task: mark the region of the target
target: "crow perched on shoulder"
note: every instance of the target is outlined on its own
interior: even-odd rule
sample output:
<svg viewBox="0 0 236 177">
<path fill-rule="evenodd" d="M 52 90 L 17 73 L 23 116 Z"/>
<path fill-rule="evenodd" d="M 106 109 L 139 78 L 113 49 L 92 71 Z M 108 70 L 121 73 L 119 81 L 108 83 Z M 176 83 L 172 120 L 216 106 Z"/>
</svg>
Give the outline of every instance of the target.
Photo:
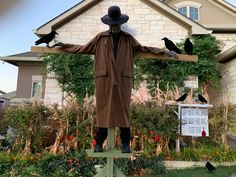
<svg viewBox="0 0 236 177">
<path fill-rule="evenodd" d="M 54 39 L 56 34 L 59 34 L 55 31 L 53 31 L 48 34 L 40 38 L 39 40 L 35 41 L 35 45 L 38 45 L 42 43 L 46 43 L 47 45 L 47 47 L 49 47 L 49 43 Z"/>
<path fill-rule="evenodd" d="M 206 105 L 208 101 L 202 96 L 203 95 L 198 94 L 198 98 L 201 103 L 206 103 Z"/>
<path fill-rule="evenodd" d="M 165 37 L 161 39 L 164 40 L 166 48 L 170 51 L 173 51 L 179 54 L 181 54 L 181 50 L 170 40 L 168 38 Z"/>
<path fill-rule="evenodd" d="M 187 98 L 188 94 L 189 93 L 186 93 L 180 97 L 175 101 L 177 102 L 182 102 Z"/>
<path fill-rule="evenodd" d="M 211 172 L 212 171 L 216 169 L 210 162 L 207 162 L 205 166 L 208 170 L 209 171 Z"/>
<path fill-rule="evenodd" d="M 193 51 L 193 45 L 189 38 L 188 37 L 185 41 L 184 45 L 184 49 L 185 51 L 188 55 L 192 55 Z"/>
</svg>

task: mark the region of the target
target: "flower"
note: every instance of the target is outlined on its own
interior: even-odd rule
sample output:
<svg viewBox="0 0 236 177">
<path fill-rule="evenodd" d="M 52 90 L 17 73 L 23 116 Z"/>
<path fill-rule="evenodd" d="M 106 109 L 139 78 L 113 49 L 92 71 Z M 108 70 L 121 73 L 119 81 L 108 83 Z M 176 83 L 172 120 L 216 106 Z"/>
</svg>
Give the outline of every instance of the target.
<svg viewBox="0 0 236 177">
<path fill-rule="evenodd" d="M 156 142 L 160 141 L 159 140 L 159 136 L 157 135 L 153 136 L 152 139 Z"/>
<path fill-rule="evenodd" d="M 67 135 L 67 140 L 70 141 L 72 141 L 75 137 L 73 135 L 69 135 L 68 137 Z"/>
<path fill-rule="evenodd" d="M 154 135 L 154 131 L 152 130 L 149 131 L 150 135 Z"/>
<path fill-rule="evenodd" d="M 95 146 L 96 144 L 96 140 L 92 140 L 92 145 Z"/>
<path fill-rule="evenodd" d="M 70 158 L 68 161 L 69 164 L 72 164 L 73 162 L 72 158 L 71 160 Z"/>
</svg>

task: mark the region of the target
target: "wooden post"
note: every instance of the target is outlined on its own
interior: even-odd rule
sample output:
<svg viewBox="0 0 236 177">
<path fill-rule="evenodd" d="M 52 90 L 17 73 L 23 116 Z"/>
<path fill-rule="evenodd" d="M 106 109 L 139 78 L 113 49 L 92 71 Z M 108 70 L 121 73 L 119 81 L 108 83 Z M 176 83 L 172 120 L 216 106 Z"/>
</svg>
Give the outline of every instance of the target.
<svg viewBox="0 0 236 177">
<path fill-rule="evenodd" d="M 157 54 L 141 52 L 137 52 L 135 55 L 135 58 L 141 58 L 146 59 L 144 58 L 151 59 L 155 59 L 168 60 L 185 61 L 197 62 L 198 60 L 198 56 L 196 55 L 191 55 L 177 54 L 178 58 L 179 59 L 176 59 L 167 55 L 163 54 Z M 57 47 L 53 48 L 46 47 L 32 46 L 31 48 L 31 52 L 46 53 L 69 53 Z"/>
<path fill-rule="evenodd" d="M 121 150 L 114 150 L 115 138 L 115 129 L 113 128 L 108 128 L 108 138 L 107 136 L 108 149 L 103 152 L 98 152 L 94 153 L 94 149 L 87 149 L 86 152 L 89 155 L 87 156 L 96 157 L 106 157 L 107 159 L 107 163 L 104 167 L 99 173 L 94 176 L 97 177 L 126 177 L 126 176 L 114 163 L 114 159 L 115 157 L 124 158 L 128 158 L 133 154 L 131 153 L 121 153 Z"/>
</svg>

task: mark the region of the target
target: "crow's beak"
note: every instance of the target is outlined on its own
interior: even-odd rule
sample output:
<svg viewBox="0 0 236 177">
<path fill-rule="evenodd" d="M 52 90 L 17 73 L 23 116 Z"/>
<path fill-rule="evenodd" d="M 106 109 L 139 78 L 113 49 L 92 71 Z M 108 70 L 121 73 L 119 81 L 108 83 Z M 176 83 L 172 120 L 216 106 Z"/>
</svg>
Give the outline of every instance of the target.
<svg viewBox="0 0 236 177">
<path fill-rule="evenodd" d="M 56 31 L 55 33 L 58 35 L 58 33 Z"/>
<path fill-rule="evenodd" d="M 160 39 L 163 40 L 164 40 L 164 38 Z"/>
</svg>

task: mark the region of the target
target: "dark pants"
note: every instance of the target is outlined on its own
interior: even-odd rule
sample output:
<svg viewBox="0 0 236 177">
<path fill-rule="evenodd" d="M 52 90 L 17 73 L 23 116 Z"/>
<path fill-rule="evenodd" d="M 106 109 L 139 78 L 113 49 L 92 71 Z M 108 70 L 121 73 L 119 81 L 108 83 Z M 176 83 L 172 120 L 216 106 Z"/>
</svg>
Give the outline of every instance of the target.
<svg viewBox="0 0 236 177">
<path fill-rule="evenodd" d="M 130 127 L 128 127 L 124 128 L 120 127 L 120 135 L 121 141 L 123 145 L 128 145 L 130 141 L 131 138 Z M 98 131 L 96 135 L 96 142 L 98 145 L 102 145 L 105 140 L 107 137 L 107 130 L 109 129 L 105 128 L 98 128 Z"/>
</svg>

